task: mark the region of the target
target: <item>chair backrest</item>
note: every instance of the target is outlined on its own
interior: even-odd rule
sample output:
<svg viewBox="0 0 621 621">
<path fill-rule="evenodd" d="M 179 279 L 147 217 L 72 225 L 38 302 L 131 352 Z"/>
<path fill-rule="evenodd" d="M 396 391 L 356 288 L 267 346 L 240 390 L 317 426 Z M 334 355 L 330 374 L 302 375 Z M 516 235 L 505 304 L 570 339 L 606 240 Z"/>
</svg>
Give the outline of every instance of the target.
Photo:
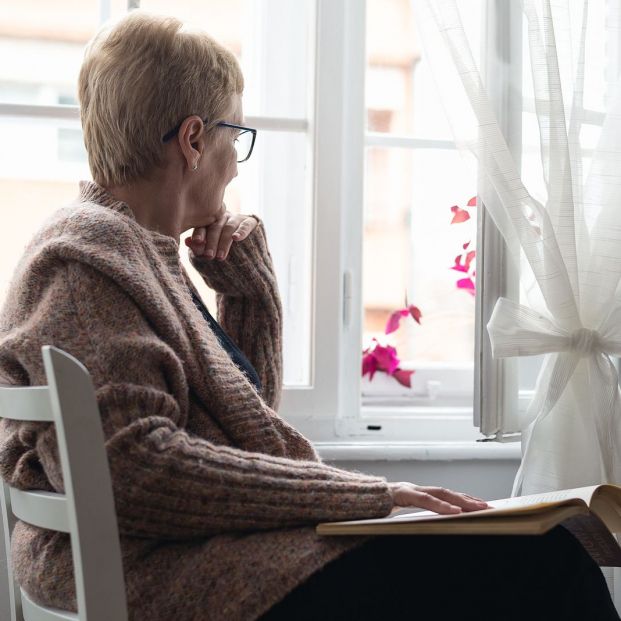
<svg viewBox="0 0 621 621">
<path fill-rule="evenodd" d="M 54 422 L 64 483 L 64 494 L 17 490 L 2 482 L 2 512 L 9 572 L 12 621 L 53 621 L 57 620 L 102 621 L 127 621 L 127 607 L 121 555 L 111 482 L 104 444 L 104 438 L 93 385 L 88 371 L 77 359 L 54 347 L 44 346 L 42 352 L 48 385 L 33 387 L 0 387 L 0 418 L 27 421 Z M 76 614 L 36 605 L 16 583 L 10 571 L 10 538 L 17 519 L 42 528 L 70 533 L 78 610 Z"/>
</svg>

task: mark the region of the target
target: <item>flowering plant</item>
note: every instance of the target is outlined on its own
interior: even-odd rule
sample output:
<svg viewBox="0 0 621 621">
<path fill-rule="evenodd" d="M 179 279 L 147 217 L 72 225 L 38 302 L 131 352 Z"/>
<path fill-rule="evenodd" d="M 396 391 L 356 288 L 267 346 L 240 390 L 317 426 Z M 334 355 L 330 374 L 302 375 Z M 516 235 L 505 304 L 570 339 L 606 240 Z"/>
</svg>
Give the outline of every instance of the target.
<svg viewBox="0 0 621 621">
<path fill-rule="evenodd" d="M 396 348 L 388 344 L 384 345 L 375 338 L 372 338 L 372 345 L 363 350 L 362 376 L 370 375 L 368 380 L 372 380 L 376 372 L 381 371 L 393 377 L 402 385 L 411 388 L 411 378 L 415 371 L 401 369 Z M 470 241 L 462 244 L 462 249 L 454 260 L 454 264 L 450 269 L 460 272 L 460 276 L 456 283 L 457 288 L 464 290 L 471 295 L 475 295 L 475 282 L 476 274 L 475 265 L 476 251 Z M 409 315 L 420 326 L 422 314 L 419 308 L 413 305 L 407 305 L 406 299 L 406 308 L 396 310 L 389 316 L 385 330 L 386 335 L 393 333 L 399 328 L 401 320 Z M 450 224 L 458 224 L 470 220 L 471 216 L 467 208 L 477 207 L 477 200 L 476 195 L 468 201 L 465 210 L 456 205 L 450 208 L 453 216 Z"/>
<path fill-rule="evenodd" d="M 411 387 L 411 377 L 415 371 L 413 370 L 404 370 L 399 367 L 400 361 L 397 355 L 396 348 L 390 345 L 382 345 L 377 339 L 373 338 L 373 345 L 367 348 L 363 352 L 362 371 L 362 376 L 369 374 L 370 381 L 378 370 L 393 377 L 401 384 L 407 387 Z M 405 308 L 393 312 L 388 319 L 385 330 L 385 334 L 389 334 L 394 332 L 399 328 L 401 320 L 408 315 L 420 325 L 422 314 L 419 308 L 413 305 L 410 305 Z"/>
<path fill-rule="evenodd" d="M 457 288 L 464 290 L 473 296 L 475 295 L 475 281 L 476 273 L 474 265 L 474 261 L 476 256 L 476 252 L 470 241 L 462 244 L 462 251 L 455 257 L 454 264 L 450 269 L 462 273 L 456 284 Z M 466 209 L 462 209 L 456 205 L 450 208 L 453 214 L 451 224 L 457 224 L 465 222 L 471 218 L 470 214 Z M 477 198 L 473 197 L 467 202 L 467 207 L 476 207 L 477 202 Z"/>
</svg>

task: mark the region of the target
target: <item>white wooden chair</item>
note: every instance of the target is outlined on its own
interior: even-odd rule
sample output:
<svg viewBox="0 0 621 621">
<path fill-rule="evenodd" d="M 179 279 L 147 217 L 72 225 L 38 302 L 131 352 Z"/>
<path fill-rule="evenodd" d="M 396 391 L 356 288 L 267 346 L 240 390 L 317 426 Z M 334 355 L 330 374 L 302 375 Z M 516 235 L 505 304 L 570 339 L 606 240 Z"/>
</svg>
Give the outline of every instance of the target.
<svg viewBox="0 0 621 621">
<path fill-rule="evenodd" d="M 55 424 L 65 490 L 65 494 L 17 490 L 2 482 L 2 511 L 9 576 L 11 621 L 127 621 L 127 609 L 120 546 L 110 477 L 101 424 L 92 381 L 85 367 L 73 357 L 54 347 L 44 346 L 42 352 L 48 385 L 33 387 L 0 387 L 0 417 L 24 421 L 49 421 Z M 10 560 L 10 538 L 17 519 L 42 528 L 69 533 L 71 540 L 78 609 L 77 614 L 41 606 L 33 602 L 13 579 Z"/>
</svg>

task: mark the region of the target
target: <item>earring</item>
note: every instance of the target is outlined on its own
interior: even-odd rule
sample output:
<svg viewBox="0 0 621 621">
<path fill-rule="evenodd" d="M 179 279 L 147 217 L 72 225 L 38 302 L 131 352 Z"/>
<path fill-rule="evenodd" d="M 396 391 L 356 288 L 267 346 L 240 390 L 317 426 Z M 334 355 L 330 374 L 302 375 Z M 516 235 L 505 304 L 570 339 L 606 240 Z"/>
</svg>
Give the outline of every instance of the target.
<svg viewBox="0 0 621 621">
<path fill-rule="evenodd" d="M 193 164 L 192 169 L 194 171 L 196 171 L 198 167 L 198 161 L 197 161 Z"/>
</svg>

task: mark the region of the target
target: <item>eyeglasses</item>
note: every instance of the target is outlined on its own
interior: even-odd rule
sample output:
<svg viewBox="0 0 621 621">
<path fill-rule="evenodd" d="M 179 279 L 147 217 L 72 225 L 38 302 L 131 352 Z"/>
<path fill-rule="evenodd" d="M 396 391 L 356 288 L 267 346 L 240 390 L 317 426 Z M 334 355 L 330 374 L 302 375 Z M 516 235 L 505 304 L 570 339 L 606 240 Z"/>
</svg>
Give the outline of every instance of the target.
<svg viewBox="0 0 621 621">
<path fill-rule="evenodd" d="M 237 130 L 234 140 L 234 145 L 237 155 L 237 163 L 241 163 L 247 161 L 251 156 L 256 138 L 257 130 L 243 126 L 222 122 L 218 122 L 215 127 L 222 127 Z M 181 123 L 165 134 L 162 138 L 162 142 L 167 142 L 173 138 L 180 131 Z M 203 123 L 207 125 L 207 119 L 203 119 Z"/>
</svg>

